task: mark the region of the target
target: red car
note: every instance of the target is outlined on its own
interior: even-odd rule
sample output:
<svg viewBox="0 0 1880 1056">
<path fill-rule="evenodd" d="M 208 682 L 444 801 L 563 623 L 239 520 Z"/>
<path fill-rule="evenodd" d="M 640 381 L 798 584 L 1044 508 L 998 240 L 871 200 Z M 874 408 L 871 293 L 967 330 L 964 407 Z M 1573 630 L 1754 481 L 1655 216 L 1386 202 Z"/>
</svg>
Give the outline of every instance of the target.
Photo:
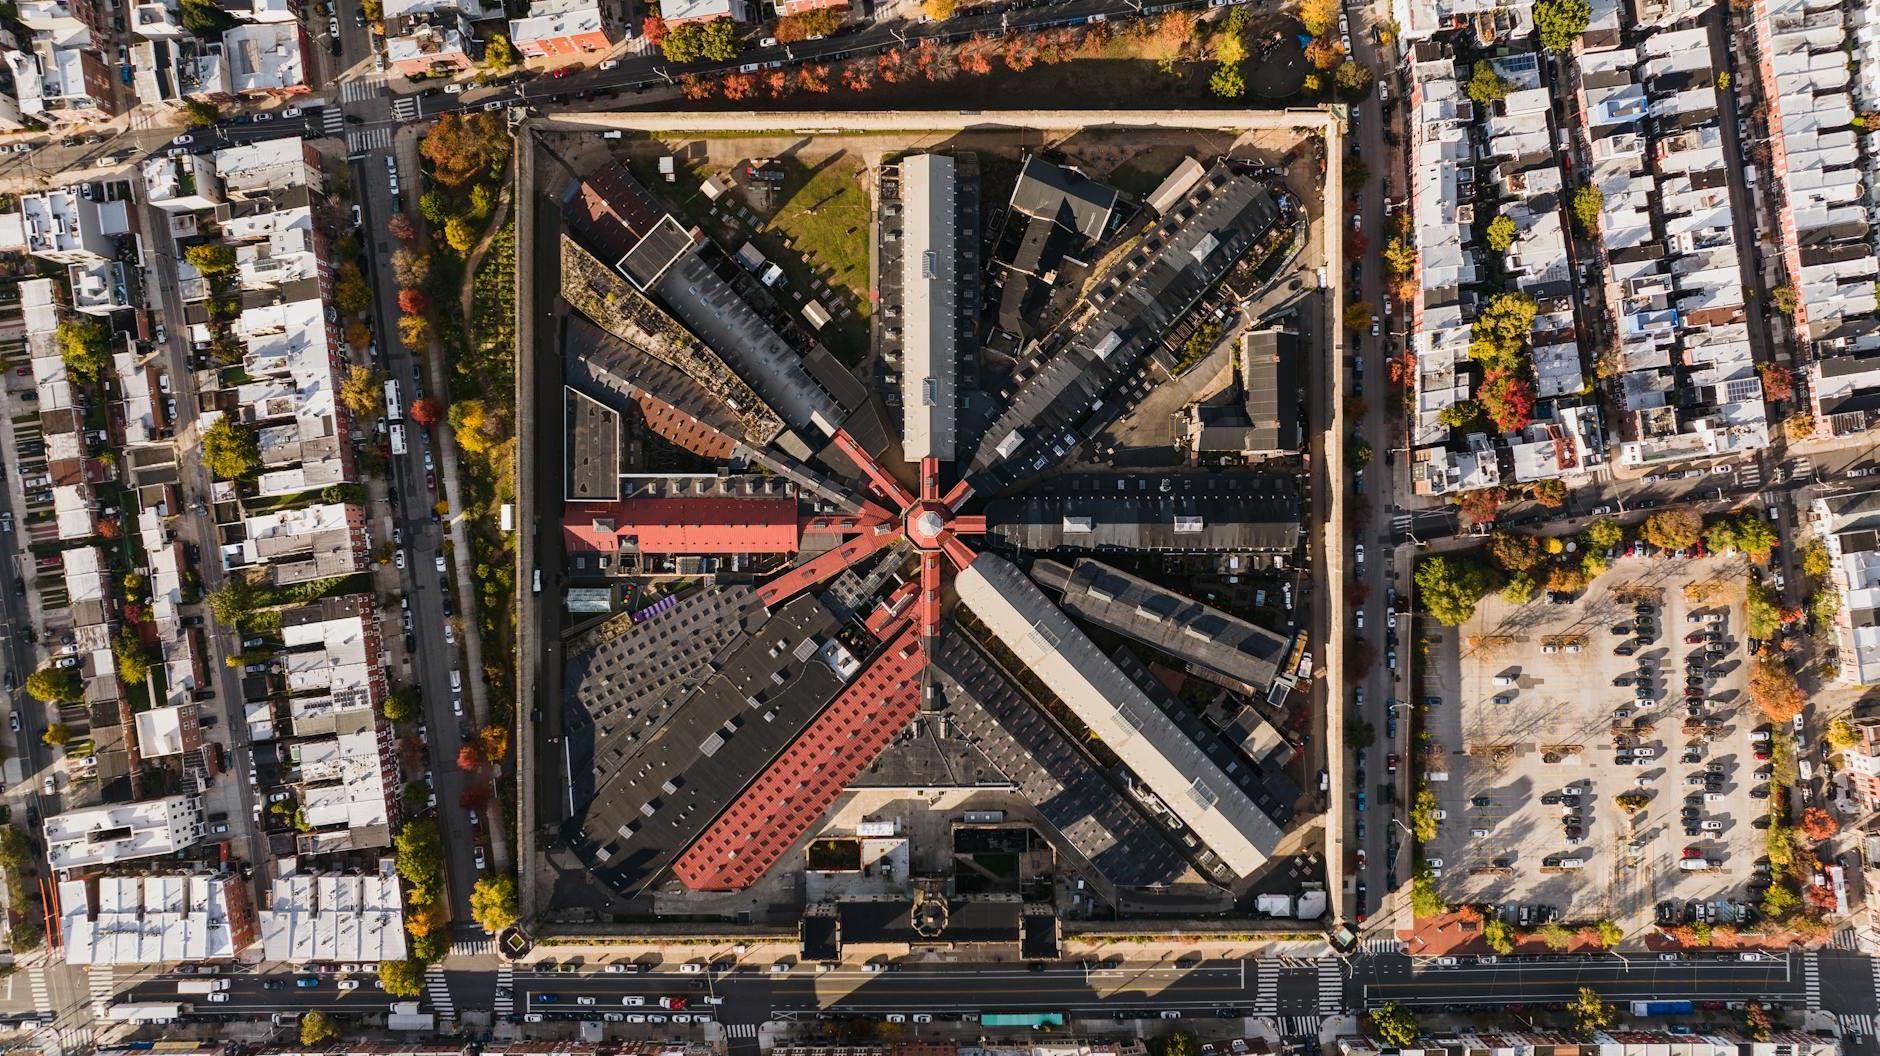
<svg viewBox="0 0 1880 1056">
<path fill-rule="evenodd" d="M 1398 754 L 1392 753 L 1387 755 L 1387 768 L 1388 772 L 1393 773 L 1397 772 L 1399 761 Z"/>
<path fill-rule="evenodd" d="M 576 71 L 577 67 L 571 66 L 564 66 L 551 71 L 551 76 L 555 78 L 559 78 L 567 76 Z"/>
</svg>

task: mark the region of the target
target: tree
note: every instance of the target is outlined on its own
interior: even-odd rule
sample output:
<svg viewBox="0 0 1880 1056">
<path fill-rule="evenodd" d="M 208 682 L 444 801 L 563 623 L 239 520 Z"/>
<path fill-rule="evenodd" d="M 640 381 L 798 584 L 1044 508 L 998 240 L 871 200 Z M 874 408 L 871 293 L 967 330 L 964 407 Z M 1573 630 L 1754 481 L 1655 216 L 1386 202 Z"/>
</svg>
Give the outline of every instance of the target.
<svg viewBox="0 0 1880 1056">
<path fill-rule="evenodd" d="M 427 343 L 429 335 L 429 323 L 424 316 L 401 315 L 397 322 L 398 337 L 402 345 L 409 349 L 419 349 Z"/>
<path fill-rule="evenodd" d="M 1799 297 L 1794 287 L 1785 284 L 1770 291 L 1769 301 L 1772 307 L 1777 311 L 1783 314 L 1792 316 L 1799 306 Z"/>
<path fill-rule="evenodd" d="M 1537 0 L 1533 9 L 1534 19 L 1543 49 L 1554 52 L 1564 52 L 1570 50 L 1590 24 L 1591 10 L 1588 0 Z"/>
<path fill-rule="evenodd" d="M 485 876 L 476 881 L 470 897 L 470 905 L 473 918 L 488 933 L 497 934 L 514 925 L 518 919 L 517 892 L 515 880 L 507 876 Z"/>
<path fill-rule="evenodd" d="M 403 242 L 412 242 L 417 236 L 416 228 L 409 215 L 403 212 L 399 212 L 392 215 L 387 224 L 387 230 L 397 240 Z"/>
<path fill-rule="evenodd" d="M 1436 794 L 1426 785 L 1420 785 L 1413 799 L 1410 812 L 1412 829 L 1418 841 L 1426 843 L 1434 839 L 1437 833 L 1438 825 L 1437 812 L 1439 808 Z"/>
<path fill-rule="evenodd" d="M 676 27 L 669 26 L 659 46 L 667 59 L 675 63 L 687 63 L 699 60 L 723 62 L 735 57 L 738 51 L 739 41 L 735 24 L 730 18 L 719 18 L 704 22 L 689 22 Z"/>
<path fill-rule="evenodd" d="M 324 1013 L 318 1010 L 310 1010 L 303 1015 L 300 1022 L 300 1041 L 303 1046 L 314 1046 L 339 1038 L 342 1034 L 337 1025 Z"/>
<path fill-rule="evenodd" d="M 66 745 L 70 739 L 70 731 L 68 726 L 61 722 L 51 722 L 41 734 L 42 742 L 48 746 L 57 747 Z"/>
<path fill-rule="evenodd" d="M 1624 531 L 1617 521 L 1609 517 L 1602 517 L 1586 527 L 1581 533 L 1580 538 L 1588 547 L 1602 551 L 1617 547 L 1624 537 Z"/>
<path fill-rule="evenodd" d="M 1315 68 L 1321 70 L 1330 70 L 1334 68 L 1343 54 L 1342 45 L 1338 42 L 1321 36 L 1307 44 L 1304 50 L 1304 57 Z"/>
<path fill-rule="evenodd" d="M 1637 789 L 1631 789 L 1617 795 L 1614 799 L 1615 804 L 1620 810 L 1629 815 L 1635 815 L 1646 807 L 1649 801 L 1649 797 L 1644 791 Z"/>
<path fill-rule="evenodd" d="M 467 254 L 474 247 L 478 233 L 474 224 L 464 217 L 453 217 L 446 222 L 444 234 L 446 243 L 459 254 Z"/>
<path fill-rule="evenodd" d="M 196 99 L 187 99 L 183 105 L 184 116 L 187 127 L 214 126 L 221 118 L 220 108 L 212 102 Z"/>
<path fill-rule="evenodd" d="M 1825 735 L 1832 751 L 1844 751 L 1853 747 L 1860 742 L 1860 737 L 1849 721 L 1843 717 L 1837 717 L 1830 722 Z"/>
<path fill-rule="evenodd" d="M 445 187 L 454 188 L 461 187 L 502 166 L 513 153 L 513 143 L 504 120 L 494 112 L 478 111 L 467 115 L 451 112 L 444 113 L 420 143 L 420 154 L 432 163 L 435 179 Z M 424 202 L 421 198 L 420 207 L 424 211 Z"/>
<path fill-rule="evenodd" d="M 1831 914 L 1837 909 L 1838 903 L 1833 889 L 1826 884 L 1812 883 L 1803 888 L 1802 899 L 1812 912 L 1819 915 Z"/>
<path fill-rule="evenodd" d="M 1458 498 L 1458 507 L 1461 518 L 1466 523 L 1472 525 L 1492 523 L 1505 497 L 1503 490 L 1498 487 L 1490 487 L 1463 492 Z"/>
<path fill-rule="evenodd" d="M 1822 541 L 1817 540 L 1810 543 L 1802 555 L 1801 568 L 1804 574 L 1810 578 L 1819 580 L 1827 576 L 1831 570 L 1831 556 Z"/>
<path fill-rule="evenodd" d="M 1347 92 L 1357 92 L 1365 90 L 1373 82 L 1373 75 L 1368 67 L 1348 58 L 1339 64 L 1333 72 L 1334 83 L 1341 89 Z"/>
<path fill-rule="evenodd" d="M 1483 921 L 1482 934 L 1492 951 L 1499 955 L 1511 954 L 1515 946 L 1515 931 L 1513 925 L 1497 916 Z"/>
<path fill-rule="evenodd" d="M 427 312 L 429 307 L 428 298 L 422 290 L 414 288 L 405 288 L 398 291 L 396 302 L 400 311 L 405 314 L 412 315 L 421 315 Z"/>
<path fill-rule="evenodd" d="M 661 47 L 668 33 L 668 27 L 664 20 L 656 13 L 650 13 L 643 19 L 642 34 L 650 47 Z"/>
<path fill-rule="evenodd" d="M 434 227 L 439 227 L 447 221 L 449 217 L 456 214 L 457 208 L 454 202 L 440 190 L 432 189 L 424 192 L 419 199 L 419 213 L 427 223 Z"/>
<path fill-rule="evenodd" d="M 428 280 L 431 268 L 431 255 L 423 250 L 413 247 L 401 247 L 393 252 L 391 260 L 395 284 L 401 287 L 423 287 Z"/>
<path fill-rule="evenodd" d="M 493 791 L 489 784 L 480 781 L 465 786 L 458 797 L 458 805 L 460 809 L 471 811 L 477 811 L 485 809 L 493 796 Z"/>
<path fill-rule="evenodd" d="M 936 22 L 943 22 L 954 16 L 958 6 L 958 0 L 922 0 L 921 9 L 924 15 L 929 19 Z"/>
<path fill-rule="evenodd" d="M 430 895 L 434 893 L 443 862 L 440 838 L 435 822 L 427 817 L 407 821 L 394 838 L 395 866 L 399 876 L 415 889 Z M 419 901 L 430 901 L 428 896 Z"/>
<path fill-rule="evenodd" d="M 1463 399 L 1444 408 L 1438 415 L 1439 423 L 1452 429 L 1467 431 L 1472 431 L 1480 425 L 1485 416 L 1482 405 L 1474 399 Z"/>
<path fill-rule="evenodd" d="M 34 698 L 47 703 L 77 703 L 83 699 L 82 689 L 76 676 L 70 669 L 48 667 L 35 670 L 26 680 L 24 689 Z"/>
<path fill-rule="evenodd" d="M 1774 530 L 1763 517 L 1752 511 L 1739 517 L 1733 525 L 1734 545 L 1759 563 L 1767 560 L 1779 540 Z"/>
<path fill-rule="evenodd" d="M 1429 865 L 1422 865 L 1413 876 L 1411 899 L 1414 915 L 1419 918 L 1435 917 L 1445 913 L 1449 907 L 1438 890 L 1435 878 Z"/>
<path fill-rule="evenodd" d="M 1225 99 L 1239 99 L 1245 92 L 1245 79 L 1238 65 L 1219 65 L 1211 76 L 1209 82 L 1210 90 L 1216 95 Z"/>
<path fill-rule="evenodd" d="M 1773 639 L 1779 631 L 1782 620 L 1780 600 L 1769 587 L 1758 578 L 1752 577 L 1746 585 L 1746 612 L 1745 631 L 1749 637 L 1764 640 Z"/>
<path fill-rule="evenodd" d="M 1408 1010 L 1391 1001 L 1371 1013 L 1373 1032 L 1380 1041 L 1394 1048 L 1407 1048 L 1413 1045 L 1421 1033 L 1414 1015 Z"/>
<path fill-rule="evenodd" d="M 352 261 L 347 261 L 340 264 L 335 284 L 335 306 L 344 314 L 355 315 L 366 310 L 371 304 L 372 294 L 357 263 Z"/>
<path fill-rule="evenodd" d="M 423 963 L 411 959 L 380 961 L 378 969 L 378 975 L 383 991 L 394 997 L 418 997 L 423 993 L 426 969 Z"/>
<path fill-rule="evenodd" d="M 350 366 L 340 385 L 339 395 L 342 403 L 356 419 L 368 419 L 377 412 L 383 396 L 385 377 L 381 372 L 365 366 L 356 364 Z"/>
<path fill-rule="evenodd" d="M 1537 934 L 1551 950 L 1564 951 L 1571 946 L 1575 937 L 1574 930 L 1556 921 L 1549 921 L 1537 929 Z"/>
<path fill-rule="evenodd" d="M 1319 37 L 1326 35 L 1336 24 L 1341 7 L 1337 0 L 1301 0 L 1298 15 L 1307 33 L 1312 36 Z"/>
<path fill-rule="evenodd" d="M 1488 245 L 1494 252 L 1506 252 L 1513 244 L 1517 235 L 1517 226 L 1512 218 L 1504 214 L 1496 216 L 1488 225 L 1485 234 Z"/>
<path fill-rule="evenodd" d="M 1745 1013 L 1745 1029 L 1752 1039 L 1759 1042 L 1768 1042 L 1773 1036 L 1773 1021 L 1766 1007 L 1758 1001 L 1751 1001 L 1746 1004 Z"/>
<path fill-rule="evenodd" d="M 1656 513 L 1647 518 L 1640 530 L 1639 537 L 1652 545 L 1669 550 L 1687 549 L 1698 541 L 1702 528 L 1702 518 L 1695 510 L 1676 508 Z"/>
<path fill-rule="evenodd" d="M 1523 428 L 1531 421 L 1536 396 L 1533 384 L 1522 372 L 1492 368 L 1485 372 L 1483 382 L 1477 394 L 1481 406 L 1498 429 L 1503 432 L 1513 432 Z"/>
<path fill-rule="evenodd" d="M 233 246 L 218 242 L 192 244 L 184 249 L 184 259 L 211 281 L 225 281 L 233 277 L 237 267 L 237 263 Z"/>
<path fill-rule="evenodd" d="M 413 422 L 424 427 L 431 427 L 443 419 L 443 408 L 436 399 L 431 397 L 425 397 L 412 402 L 409 409 L 409 416 Z"/>
<path fill-rule="evenodd" d="M 1495 71 L 1491 63 L 1485 60 L 1475 62 L 1467 90 L 1470 99 L 1485 107 L 1504 99 L 1512 90 L 1512 84 Z"/>
<path fill-rule="evenodd" d="M 1838 823 L 1827 810 L 1819 806 L 1810 806 L 1803 811 L 1799 819 L 1797 827 L 1802 834 L 1811 840 L 1818 842 L 1828 839 L 1835 835 L 1839 828 Z"/>
<path fill-rule="evenodd" d="M 1784 658 L 1765 647 L 1753 656 L 1750 663 L 1749 692 L 1752 700 L 1768 719 L 1779 724 L 1789 722 L 1802 711 L 1805 701 L 1802 693 Z"/>
<path fill-rule="evenodd" d="M 468 772 L 480 771 L 485 766 L 485 761 L 479 747 L 474 743 L 461 744 L 457 760 L 458 769 Z"/>
<path fill-rule="evenodd" d="M 841 8 L 825 7 L 798 14 L 789 14 L 779 18 L 771 35 L 780 43 L 790 43 L 814 37 L 824 37 L 835 34 L 847 16 Z"/>
<path fill-rule="evenodd" d="M 148 654 L 135 632 L 128 627 L 123 628 L 113 642 L 113 652 L 118 679 L 126 686 L 140 686 L 149 678 L 150 662 Z"/>
<path fill-rule="evenodd" d="M 1499 593 L 1504 600 L 1512 604 L 1524 604 L 1531 600 L 1538 587 L 1532 575 L 1527 572 L 1518 572 L 1510 575 Z"/>
<path fill-rule="evenodd" d="M 1343 321 L 1346 329 L 1354 331 L 1363 331 L 1368 327 L 1375 308 L 1368 302 L 1363 300 L 1355 300 L 1347 303 L 1343 313 Z"/>
<path fill-rule="evenodd" d="M 486 68 L 498 71 L 507 70 L 516 64 L 516 53 L 508 37 L 502 32 L 492 32 L 487 36 L 483 63 Z"/>
<path fill-rule="evenodd" d="M 447 419 L 460 446 L 472 454 L 483 454 L 509 438 L 509 422 L 504 408 L 473 399 L 459 401 L 449 406 Z"/>
<path fill-rule="evenodd" d="M 1417 252 L 1414 246 L 1401 237 L 1393 237 L 1382 250 L 1382 256 L 1387 268 L 1392 275 L 1400 277 L 1413 273 L 1417 264 Z"/>
<path fill-rule="evenodd" d="M 1794 375 L 1791 370 L 1774 363 L 1762 363 L 1757 368 L 1763 384 L 1765 400 L 1776 402 L 1782 402 L 1792 399 L 1794 390 Z"/>
<path fill-rule="evenodd" d="M 86 315 L 75 315 L 60 323 L 56 331 L 63 363 L 76 380 L 84 384 L 93 384 L 100 380 L 110 365 L 111 357 L 109 326 L 105 320 Z"/>
<path fill-rule="evenodd" d="M 1540 505 L 1550 508 L 1558 508 L 1564 505 L 1566 494 L 1565 482 L 1557 478 L 1549 478 L 1534 482 L 1530 487 L 1531 498 Z"/>
<path fill-rule="evenodd" d="M 1593 929 L 1596 939 L 1600 945 L 1609 949 L 1617 946 L 1623 941 L 1624 932 L 1614 921 L 1607 919 L 1602 919 L 1594 922 Z"/>
<path fill-rule="evenodd" d="M 479 183 L 472 186 L 469 196 L 468 209 L 471 218 L 480 222 L 486 220 L 492 213 L 497 202 L 497 193 L 489 184 Z"/>
<path fill-rule="evenodd" d="M 1785 882 L 1773 883 L 1765 890 L 1760 904 L 1764 915 L 1774 920 L 1781 920 L 1799 908 L 1800 900 L 1796 892 Z"/>
<path fill-rule="evenodd" d="M 247 479 L 260 469 L 258 436 L 253 427 L 234 421 L 230 415 L 224 414 L 200 434 L 204 465 L 218 478 L 229 480 Z"/>
<path fill-rule="evenodd" d="M 232 626 L 251 615 L 259 602 L 258 590 L 244 575 L 237 573 L 225 579 L 223 586 L 210 593 L 207 599 L 211 612 L 219 622 Z"/>
<path fill-rule="evenodd" d="M 1451 626 L 1460 625 L 1473 616 L 1476 603 L 1497 586 L 1494 573 L 1478 561 L 1462 556 L 1433 555 L 1418 562 L 1416 580 L 1424 608 L 1438 621 Z"/>
<path fill-rule="evenodd" d="M 1577 1029 L 1583 1036 L 1609 1029 L 1616 1021 L 1617 1009 L 1605 1001 L 1591 987 L 1582 987 L 1576 1000 L 1567 1007 L 1574 1020 Z"/>
<path fill-rule="evenodd" d="M 1574 216 L 1583 233 L 1590 236 L 1598 231 L 1599 220 L 1603 212 L 1604 198 L 1603 192 L 1599 188 L 1588 185 L 1575 188 L 1571 200 L 1571 205 Z"/>
<path fill-rule="evenodd" d="M 423 714 L 420 697 L 414 688 L 407 686 L 389 694 L 382 707 L 385 718 L 395 723 L 407 723 L 420 720 Z"/>
<path fill-rule="evenodd" d="M 490 725 L 480 730 L 477 736 L 478 743 L 484 757 L 492 763 L 499 762 L 508 756 L 510 747 L 510 733 L 508 727 L 500 725 Z"/>
<path fill-rule="evenodd" d="M 1792 441 L 1799 441 L 1812 437 L 1816 431 L 1817 425 L 1815 417 L 1807 412 L 1798 411 L 1784 419 L 1783 426 L 1785 436 Z"/>
</svg>

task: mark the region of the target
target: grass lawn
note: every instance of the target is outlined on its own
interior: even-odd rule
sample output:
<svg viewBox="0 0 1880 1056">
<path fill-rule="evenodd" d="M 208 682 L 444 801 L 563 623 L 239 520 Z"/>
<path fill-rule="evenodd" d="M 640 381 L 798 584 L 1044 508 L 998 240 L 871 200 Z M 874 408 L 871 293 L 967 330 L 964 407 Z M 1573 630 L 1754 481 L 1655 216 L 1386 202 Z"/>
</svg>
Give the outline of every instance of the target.
<svg viewBox="0 0 1880 1056">
<path fill-rule="evenodd" d="M 836 298 L 818 297 L 838 317 L 845 301 L 854 314 L 834 321 L 819 334 L 834 353 L 846 362 L 857 363 L 866 347 L 866 323 L 870 310 L 869 262 L 871 249 L 870 200 L 861 183 L 862 166 L 840 153 L 809 166 L 791 159 L 783 162 L 786 178 L 778 198 L 780 204 L 764 233 L 785 242 L 793 252 L 773 253 L 763 237 L 756 240 L 759 248 L 784 269 L 793 289 L 810 297 L 818 293 L 810 277 L 816 276 L 838 292 Z"/>
</svg>

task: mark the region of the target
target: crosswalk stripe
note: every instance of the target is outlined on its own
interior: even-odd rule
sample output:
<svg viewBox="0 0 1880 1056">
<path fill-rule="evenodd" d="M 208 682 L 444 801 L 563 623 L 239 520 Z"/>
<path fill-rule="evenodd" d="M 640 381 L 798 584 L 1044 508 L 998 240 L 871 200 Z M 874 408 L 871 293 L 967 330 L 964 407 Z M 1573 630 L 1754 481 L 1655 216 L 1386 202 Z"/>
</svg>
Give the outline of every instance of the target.
<svg viewBox="0 0 1880 1056">
<path fill-rule="evenodd" d="M 364 129 L 360 131 L 347 133 L 346 137 L 349 156 L 354 155 L 362 155 L 368 151 L 389 149 L 391 142 L 391 130 L 386 127 Z"/>
<path fill-rule="evenodd" d="M 451 946 L 451 953 L 455 955 L 472 956 L 494 954 L 496 950 L 496 943 L 493 936 L 482 936 L 455 940 Z"/>
<path fill-rule="evenodd" d="M 418 117 L 418 105 L 415 98 L 408 96 L 396 96 L 392 102 L 392 110 L 395 118 L 400 121 L 411 121 Z"/>
<path fill-rule="evenodd" d="M 1392 937 L 1375 937 L 1364 939 L 1362 945 L 1366 952 L 1377 954 L 1395 954 L 1404 952 L 1405 945 L 1402 940 Z"/>
<path fill-rule="evenodd" d="M 437 1014 L 448 1017 L 454 1015 L 454 1006 L 442 965 L 433 962 L 426 968 L 426 991 Z"/>
<path fill-rule="evenodd" d="M 750 1023 L 738 1023 L 736 1024 L 725 1024 L 724 1029 L 727 1037 L 734 1039 L 755 1039 L 758 1035 L 758 1025 Z"/>
<path fill-rule="evenodd" d="M 1282 1037 L 1317 1037 L 1322 1027 L 1322 1018 L 1318 1016 L 1288 1016 L 1279 1018 L 1280 1033 Z"/>
<path fill-rule="evenodd" d="M 1275 959 L 1261 959 L 1257 963 L 1255 996 L 1253 1003 L 1253 1013 L 1258 1016 L 1272 1016 L 1278 1012 L 1278 980 L 1281 973 L 1281 964 Z"/>
<path fill-rule="evenodd" d="M 505 964 L 498 966 L 496 974 L 496 995 L 493 1001 L 492 1009 L 495 1015 L 504 1016 L 513 1012 L 514 1004 L 513 993 L 514 970 L 512 966 Z"/>
<path fill-rule="evenodd" d="M 87 971 L 91 996 L 94 1006 L 101 1010 L 110 1005 L 114 990 L 114 971 L 111 965 L 92 966 Z M 100 1010 L 99 1015 L 105 1014 Z"/>
<path fill-rule="evenodd" d="M 341 86 L 341 100 L 347 102 L 360 102 L 376 97 L 383 86 L 385 79 L 382 75 L 368 74 L 354 80 L 343 82 Z"/>
<path fill-rule="evenodd" d="M 45 973 L 46 967 L 42 964 L 33 966 L 29 974 L 29 982 L 35 1008 L 44 1010 L 51 1008 L 48 984 Z"/>
<path fill-rule="evenodd" d="M 320 118 L 323 131 L 329 136 L 337 137 L 342 135 L 344 131 L 344 119 L 342 111 L 335 105 L 330 105 L 322 109 Z"/>
<path fill-rule="evenodd" d="M 1344 1000 L 1344 977 L 1342 963 L 1336 957 L 1319 958 L 1318 965 L 1318 1007 L 1321 1014 L 1334 1014 L 1342 1008 Z"/>
<path fill-rule="evenodd" d="M 1806 1007 L 1811 1010 L 1820 1010 L 1820 989 L 1818 954 L 1811 952 L 1803 955 L 1803 979 L 1806 998 Z"/>
<path fill-rule="evenodd" d="M 1843 1033 L 1871 1035 L 1875 1033 L 1874 1016 L 1867 1014 L 1842 1013 L 1837 1016 L 1843 1028 Z"/>
</svg>

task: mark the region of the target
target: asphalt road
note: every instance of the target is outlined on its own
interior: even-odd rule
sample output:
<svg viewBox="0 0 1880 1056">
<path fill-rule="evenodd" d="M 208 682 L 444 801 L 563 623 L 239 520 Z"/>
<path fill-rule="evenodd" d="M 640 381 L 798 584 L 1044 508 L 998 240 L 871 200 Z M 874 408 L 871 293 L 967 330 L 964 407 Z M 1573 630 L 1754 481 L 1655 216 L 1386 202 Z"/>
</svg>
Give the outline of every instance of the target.
<svg viewBox="0 0 1880 1056">
<path fill-rule="evenodd" d="M 1399 956 L 1359 959 L 1359 969 L 1348 982 L 1347 1001 L 1353 1008 L 1374 1007 L 1387 1001 L 1407 1006 L 1443 1006 L 1559 1002 L 1573 999 L 1582 987 L 1592 987 L 1610 1002 L 1664 998 L 1727 1002 L 1754 999 L 1803 1006 L 1807 1001 L 1803 959 L 1813 954 L 1778 956 L 1748 964 L 1727 956 L 1667 962 L 1650 953 L 1623 957 L 1591 956 L 1527 959 L 1490 964 L 1470 963 L 1447 967 Z M 1851 992 L 1843 996 L 1851 1011 L 1861 994 Z M 1865 1002 L 1874 1001 L 1869 978 Z"/>
</svg>

